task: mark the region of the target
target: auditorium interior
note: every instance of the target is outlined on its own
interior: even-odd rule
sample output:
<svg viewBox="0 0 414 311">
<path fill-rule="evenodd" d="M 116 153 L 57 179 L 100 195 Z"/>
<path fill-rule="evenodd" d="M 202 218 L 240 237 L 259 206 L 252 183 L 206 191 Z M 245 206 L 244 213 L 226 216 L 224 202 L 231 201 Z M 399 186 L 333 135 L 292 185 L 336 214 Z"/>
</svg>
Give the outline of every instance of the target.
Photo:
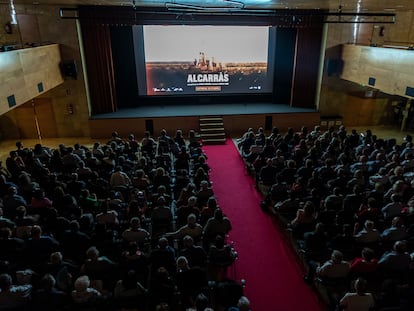
<svg viewBox="0 0 414 311">
<path fill-rule="evenodd" d="M 116 136 L 126 140 L 131 133 L 140 143 L 146 131 L 156 139 L 164 129 L 172 137 L 179 128 L 187 139 L 187 133 L 194 130 L 205 145 L 221 145 L 233 141 L 238 147 L 247 172 L 258 183 L 254 186 L 266 199 L 269 189 L 258 181 L 259 170 L 247 158 L 240 142 L 249 127 L 256 133 L 260 127 L 268 137 L 276 126 L 282 135 L 292 128 L 297 134 L 303 130 L 337 131 L 344 126 L 350 135 L 352 128 L 364 138 L 368 129 L 385 140 L 404 145 L 414 134 L 414 1 L 410 0 L 211 0 L 205 1 L 187 0 L 0 0 L 0 162 L 3 167 L 18 141 L 29 147 L 39 144 L 55 150 L 63 144 L 70 146 L 77 144 L 91 148 L 95 142 L 107 143 Z M 319 306 L 308 310 L 332 310 L 332 298 L 317 286 L 311 289 L 317 293 Z M 278 226 L 289 228 L 291 220 L 272 208 L 265 207 L 265 214 L 275 218 Z M 305 270 L 311 270 L 299 244 L 293 241 L 292 246 Z M 252 311 L 261 311 L 257 296 L 252 293 Z M 382 308 L 378 310 L 411 310 L 410 306 L 391 309 Z M 138 307 L 132 310 L 156 310 L 148 304 L 144 309 Z M 236 49 L 223 51 L 219 48 L 234 45 Z M 412 252 L 411 274 L 414 269 L 414 256 Z M 216 310 L 245 310 L 220 307 Z M 414 251 L 411 231 L 410 252 Z M 285 238 L 292 239 L 290 227 Z M 411 182 L 414 169 L 408 172 Z"/>
</svg>

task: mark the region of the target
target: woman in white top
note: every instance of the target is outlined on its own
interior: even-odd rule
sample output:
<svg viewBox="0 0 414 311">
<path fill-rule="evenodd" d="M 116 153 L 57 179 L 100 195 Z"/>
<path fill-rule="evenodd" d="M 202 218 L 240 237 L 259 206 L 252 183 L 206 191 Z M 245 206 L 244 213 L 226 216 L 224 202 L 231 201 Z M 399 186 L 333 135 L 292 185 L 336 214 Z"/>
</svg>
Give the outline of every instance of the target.
<svg viewBox="0 0 414 311">
<path fill-rule="evenodd" d="M 344 296 L 340 301 L 340 306 L 343 310 L 356 311 L 369 311 L 375 306 L 375 302 L 372 293 L 365 293 L 366 286 L 366 282 L 363 278 L 359 278 L 354 282 L 354 287 L 356 292 L 347 292 Z"/>
</svg>

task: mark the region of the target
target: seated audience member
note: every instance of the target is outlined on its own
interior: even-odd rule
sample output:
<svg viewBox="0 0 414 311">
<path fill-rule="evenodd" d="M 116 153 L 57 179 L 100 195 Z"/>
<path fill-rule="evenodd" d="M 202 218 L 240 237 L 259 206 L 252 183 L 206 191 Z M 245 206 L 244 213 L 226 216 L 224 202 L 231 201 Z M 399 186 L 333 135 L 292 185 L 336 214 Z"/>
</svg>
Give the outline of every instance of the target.
<svg viewBox="0 0 414 311">
<path fill-rule="evenodd" d="M 112 279 L 113 275 L 116 265 L 112 260 L 105 256 L 101 256 L 99 251 L 94 245 L 87 250 L 86 255 L 86 259 L 84 263 L 81 268 L 81 273 L 89 277 L 93 281 L 94 287 L 100 289 L 107 288 L 107 283 Z"/>
<path fill-rule="evenodd" d="M 216 198 L 213 196 L 211 196 L 208 200 L 206 205 L 202 207 L 200 214 L 200 224 L 204 227 L 209 219 L 214 216 L 214 213 L 217 208 L 219 208 Z"/>
<path fill-rule="evenodd" d="M 194 240 L 199 241 L 203 232 L 203 227 L 197 222 L 197 218 L 194 214 L 190 214 L 187 218 L 187 224 L 179 228 L 177 231 L 168 233 L 165 236 L 168 238 L 176 239 L 180 239 L 181 240 L 184 236 L 188 235 L 192 237 Z"/>
<path fill-rule="evenodd" d="M 34 310 L 40 310 L 49 311 L 61 310 L 68 305 L 69 300 L 69 296 L 67 293 L 56 288 L 56 279 L 50 274 L 45 274 L 42 278 L 39 283 L 39 288 L 33 292 L 32 306 L 34 307 Z"/>
<path fill-rule="evenodd" d="M 125 212 L 125 220 L 128 221 L 135 217 L 139 218 L 140 220 L 144 220 L 145 218 L 145 214 L 148 208 L 147 203 L 144 192 L 140 191 L 138 191 L 137 195 L 133 195 L 136 197 L 129 202 Z"/>
<path fill-rule="evenodd" d="M 189 146 L 187 146 L 191 149 L 197 148 L 201 147 L 200 138 L 197 136 L 195 131 L 190 129 L 188 137 L 189 141 Z"/>
<path fill-rule="evenodd" d="M 325 230 L 325 226 L 321 223 L 317 223 L 314 230 L 310 232 L 306 232 L 304 235 L 304 251 L 306 252 L 306 256 L 308 260 L 312 260 L 319 261 L 326 257 L 325 256 L 327 252 L 327 247 L 328 239 Z"/>
<path fill-rule="evenodd" d="M 29 284 L 25 285 L 12 285 L 12 277 L 8 274 L 0 274 L 0 309 L 3 310 L 20 310 L 20 309 L 28 306 L 31 299 L 32 289 L 32 285 Z"/>
<path fill-rule="evenodd" d="M 147 131 L 144 133 L 144 137 L 141 141 L 141 150 L 143 154 L 149 156 L 151 159 L 154 155 L 154 151 L 155 151 L 156 144 L 155 140 L 151 137 L 151 135 L 149 131 Z"/>
<path fill-rule="evenodd" d="M 199 167 L 195 172 L 193 176 L 193 183 L 194 183 L 196 187 L 196 191 L 198 191 L 200 188 L 202 180 L 203 181 L 207 181 L 209 187 L 209 174 L 201 167 Z"/>
<path fill-rule="evenodd" d="M 176 302 L 175 298 L 176 288 L 174 280 L 171 275 L 165 267 L 160 267 L 155 270 L 150 280 L 149 293 L 149 298 L 150 310 L 153 310 L 157 306 L 156 310 L 166 311 L 170 311 L 170 308 L 174 310 Z M 158 308 L 159 305 L 163 305 L 164 309 Z"/>
<path fill-rule="evenodd" d="M 245 296 L 243 296 L 239 298 L 237 305 L 237 307 L 229 307 L 231 308 L 227 311 L 251 311 L 250 307 L 250 303 L 249 299 Z"/>
<path fill-rule="evenodd" d="M 393 243 L 400 240 L 404 240 L 407 236 L 407 232 L 405 227 L 403 224 L 403 219 L 400 217 L 393 217 L 392 222 L 390 227 L 385 229 L 381 234 L 381 239 L 384 243 L 388 242 L 392 242 Z"/>
<path fill-rule="evenodd" d="M 172 219 L 173 218 L 171 210 L 169 206 L 166 206 L 165 198 L 161 195 L 157 200 L 157 205 L 152 211 L 150 215 L 151 220 L 152 224 L 152 235 L 156 237 L 169 231 L 170 231 Z"/>
<path fill-rule="evenodd" d="M 91 245 L 90 237 L 86 234 L 80 231 L 80 226 L 78 221 L 74 220 L 70 222 L 69 229 L 64 232 L 60 240 L 62 250 L 66 257 L 78 263 L 81 262 L 86 251 Z"/>
<path fill-rule="evenodd" d="M 149 232 L 142 228 L 141 227 L 141 222 L 139 218 L 137 217 L 133 217 L 130 221 L 130 227 L 123 232 L 122 234 L 122 238 L 127 242 L 134 242 L 138 244 L 138 245 L 142 245 L 150 236 Z"/>
<path fill-rule="evenodd" d="M 178 257 L 176 262 L 177 268 L 177 272 L 175 276 L 176 284 L 179 291 L 182 295 L 182 302 L 187 308 L 191 303 L 202 290 L 207 286 L 207 282 L 206 273 L 199 267 L 190 267 L 187 258 L 183 256 Z"/>
<path fill-rule="evenodd" d="M 391 197 L 391 202 L 385 205 L 381 210 L 382 213 L 385 220 L 389 220 L 393 218 L 393 217 L 400 216 L 403 209 L 403 203 L 402 205 L 401 200 L 402 198 L 397 194 L 392 194 Z"/>
<path fill-rule="evenodd" d="M 200 188 L 196 195 L 197 199 L 197 203 L 199 207 L 200 208 L 201 208 L 206 205 L 209 198 L 214 195 L 214 193 L 207 180 L 202 180 L 200 184 Z"/>
<path fill-rule="evenodd" d="M 313 230 L 315 224 L 316 218 L 315 208 L 314 204 L 310 201 L 306 201 L 302 209 L 298 209 L 297 211 L 296 218 L 291 221 L 290 225 L 293 230 L 294 234 L 299 237 L 303 237 L 303 233 L 308 232 Z"/>
<path fill-rule="evenodd" d="M 74 284 L 74 289 L 71 294 L 74 303 L 77 304 L 89 304 L 97 302 L 100 299 L 102 299 L 102 294 L 97 290 L 95 288 L 91 287 L 91 283 L 89 277 L 85 275 L 84 275 L 77 278 Z"/>
<path fill-rule="evenodd" d="M 14 219 L 16 226 L 15 231 L 15 235 L 17 238 L 26 239 L 30 237 L 31 236 L 31 232 L 33 225 L 37 224 L 38 218 L 39 217 L 29 216 L 27 214 L 26 207 L 24 206 L 19 206 L 16 210 L 16 218 Z"/>
<path fill-rule="evenodd" d="M 16 226 L 15 222 L 8 218 L 4 217 L 3 210 L 3 208 L 1 206 L 1 197 L 0 200 L 0 229 L 5 228 L 9 228 L 13 230 L 14 230 L 15 226 Z"/>
<path fill-rule="evenodd" d="M 224 243 L 224 238 L 219 235 L 217 235 L 214 243 L 210 245 L 208 252 L 208 272 L 210 280 L 219 281 L 223 281 L 225 277 L 227 268 L 233 263 L 237 256 L 237 253 L 228 245 Z"/>
<path fill-rule="evenodd" d="M 179 208 L 184 205 L 188 203 L 189 198 L 193 196 L 196 196 L 196 192 L 197 190 L 195 184 L 190 182 L 183 188 L 181 190 L 178 197 L 176 205 Z"/>
<path fill-rule="evenodd" d="M 145 296 L 147 293 L 147 291 L 142 284 L 138 280 L 137 272 L 133 270 L 129 270 L 122 279 L 118 280 L 115 285 L 114 292 L 114 298 L 121 302 L 133 302 L 139 306 L 145 306 Z"/>
<path fill-rule="evenodd" d="M 224 237 L 232 230 L 232 226 L 230 220 L 224 216 L 222 210 L 218 207 L 214 212 L 214 217 L 209 219 L 204 227 L 203 238 L 203 243 L 205 248 L 208 249 L 210 243 L 214 242 L 217 235 Z"/>
<path fill-rule="evenodd" d="M 30 258 L 29 266 L 36 270 L 41 266 L 45 264 L 49 258 L 50 254 L 57 250 L 59 246 L 59 242 L 57 240 L 50 236 L 43 235 L 41 227 L 37 225 L 33 225 L 31 232 L 31 237 L 26 241 L 25 252 L 27 258 Z"/>
<path fill-rule="evenodd" d="M 363 248 L 362 252 L 361 253 L 361 257 L 358 257 L 354 259 L 351 265 L 350 270 L 351 274 L 354 276 L 363 276 L 367 277 L 378 269 L 378 260 L 379 259 L 375 258 L 375 254 L 373 250 L 369 248 Z"/>
<path fill-rule="evenodd" d="M 171 274 L 175 273 L 176 268 L 175 255 L 175 249 L 170 246 L 167 239 L 163 237 L 158 240 L 158 243 L 156 247 L 152 249 L 149 258 L 150 263 L 152 272 L 156 272 L 158 268 L 163 267 L 168 270 Z"/>
<path fill-rule="evenodd" d="M 10 228 L 5 227 L 0 229 L 0 262 L 8 262 L 11 264 L 15 264 L 22 259 L 22 254 L 24 247 L 24 242 L 22 239 L 12 236 L 12 232 Z"/>
<path fill-rule="evenodd" d="M 160 154 L 167 153 L 170 151 L 169 147 L 169 143 L 171 139 L 167 134 L 167 131 L 164 129 L 162 129 L 158 138 L 158 142 L 157 140 L 158 146 L 158 153 Z"/>
<path fill-rule="evenodd" d="M 78 273 L 79 267 L 72 262 L 65 261 L 61 252 L 55 252 L 50 255 L 50 257 L 45 267 L 45 272 L 51 275 L 55 278 L 56 282 L 56 288 L 65 292 L 71 289 L 73 285 L 72 276 Z"/>
<path fill-rule="evenodd" d="M 179 255 L 184 257 L 187 258 L 188 262 L 191 267 L 195 267 L 197 266 L 203 268 L 205 265 L 207 258 L 207 254 L 203 248 L 194 244 L 194 240 L 191 236 L 187 235 L 183 238 L 183 248 L 179 250 Z"/>
<path fill-rule="evenodd" d="M 172 202 L 172 197 L 167 193 L 166 188 L 164 185 L 161 185 L 157 187 L 156 192 L 153 192 L 150 199 L 153 207 L 157 205 L 157 201 L 159 197 L 163 197 L 166 205 L 170 206 Z"/>
<path fill-rule="evenodd" d="M 102 202 L 101 207 L 101 212 L 96 215 L 95 218 L 96 223 L 100 224 L 104 224 L 107 226 L 111 227 L 115 227 L 119 225 L 118 213 L 114 210 L 110 210 L 110 202 L 111 201 L 107 200 L 104 202 Z"/>
<path fill-rule="evenodd" d="M 155 173 L 153 178 L 152 179 L 153 188 L 156 189 L 161 185 L 165 187 L 167 192 L 170 190 L 171 179 L 168 173 L 164 167 L 158 167 L 155 169 Z"/>
<path fill-rule="evenodd" d="M 375 306 L 375 302 L 374 298 L 372 294 L 366 292 L 366 287 L 367 283 L 363 278 L 359 278 L 355 281 L 354 286 L 355 292 L 347 292 L 342 298 L 339 303 L 339 306 L 344 310 L 350 310 L 370 311 Z"/>
<path fill-rule="evenodd" d="M 387 275 L 395 276 L 396 277 L 403 278 L 407 277 L 408 272 L 410 267 L 410 263 L 411 259 L 409 255 L 406 250 L 406 243 L 402 241 L 398 241 L 394 243 L 393 250 L 384 253 L 381 257 L 378 262 L 379 268 Z"/>
<path fill-rule="evenodd" d="M 190 196 L 187 201 L 187 205 L 183 205 L 177 208 L 176 213 L 176 215 L 177 219 L 176 219 L 178 228 L 179 227 L 185 225 L 187 218 L 190 214 L 194 214 L 198 219 L 200 212 L 200 211 L 198 207 L 197 206 L 197 197 L 195 196 Z"/>
<path fill-rule="evenodd" d="M 116 166 L 115 169 L 110 178 L 110 185 L 112 188 L 121 187 L 127 187 L 131 185 L 131 181 L 129 177 L 126 173 L 122 171 L 122 167 L 120 166 Z"/>
<path fill-rule="evenodd" d="M 360 244 L 368 244 L 377 242 L 381 239 L 380 232 L 376 229 L 374 227 L 374 222 L 370 220 L 366 220 L 364 224 L 364 228 L 358 232 L 359 226 L 358 222 L 355 224 L 354 231 L 354 236 L 356 241 Z"/>
<path fill-rule="evenodd" d="M 327 261 L 316 269 L 316 274 L 324 280 L 337 279 L 342 279 L 347 277 L 350 271 L 350 267 L 349 263 L 343 260 L 343 255 L 340 251 L 334 250 L 331 255 L 331 259 Z"/>
<path fill-rule="evenodd" d="M 27 207 L 27 203 L 25 199 L 20 195 L 19 195 L 16 187 L 12 186 L 13 187 L 9 187 L 7 195 L 3 197 L 3 210 L 4 216 L 10 219 L 14 218 L 16 214 L 16 209 L 20 206 L 22 206 Z"/>
<path fill-rule="evenodd" d="M 344 224 L 342 227 L 342 231 L 340 232 L 335 236 L 331 238 L 328 244 L 328 246 L 332 249 L 336 249 L 342 252 L 343 253 L 345 258 L 352 258 L 355 254 L 356 247 L 356 243 L 353 234 L 353 230 L 352 226 L 348 224 Z"/>
</svg>

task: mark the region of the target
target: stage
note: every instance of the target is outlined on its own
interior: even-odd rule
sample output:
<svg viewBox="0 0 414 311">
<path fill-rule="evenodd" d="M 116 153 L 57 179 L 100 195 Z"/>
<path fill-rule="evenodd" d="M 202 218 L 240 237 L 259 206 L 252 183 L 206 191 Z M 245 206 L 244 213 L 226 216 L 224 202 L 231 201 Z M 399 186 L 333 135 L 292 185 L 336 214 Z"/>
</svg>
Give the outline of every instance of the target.
<svg viewBox="0 0 414 311">
<path fill-rule="evenodd" d="M 162 105 L 144 106 L 133 108 L 120 109 L 116 112 L 96 115 L 90 117 L 89 124 L 92 138 L 109 137 L 112 131 L 118 131 L 123 137 L 133 132 L 137 137 L 141 137 L 144 131 L 148 130 L 153 131 L 154 135 L 158 135 L 159 131 L 164 128 L 172 135 L 176 129 L 182 129 L 185 134 L 191 129 L 198 130 L 200 117 L 211 116 L 222 116 L 226 133 L 230 137 L 234 137 L 241 134 L 249 127 L 257 128 L 261 126 L 270 131 L 272 126 L 277 126 L 281 131 L 285 131 L 289 126 L 298 129 L 302 126 L 307 126 L 310 128 L 320 123 L 320 113 L 313 109 L 301 108 L 297 108 L 286 105 L 280 105 L 269 103 L 233 103 L 231 104 L 210 104 L 188 105 Z"/>
</svg>

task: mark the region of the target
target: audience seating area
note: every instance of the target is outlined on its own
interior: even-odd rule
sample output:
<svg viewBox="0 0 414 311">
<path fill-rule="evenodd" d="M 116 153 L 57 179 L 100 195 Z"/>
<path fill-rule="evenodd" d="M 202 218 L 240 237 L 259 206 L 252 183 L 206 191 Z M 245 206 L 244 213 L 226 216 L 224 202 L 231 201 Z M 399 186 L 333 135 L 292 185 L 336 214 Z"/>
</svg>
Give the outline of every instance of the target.
<svg viewBox="0 0 414 311">
<path fill-rule="evenodd" d="M 297 132 L 291 128 L 282 133 L 276 126 L 267 137 L 262 128 L 256 132 L 250 129 L 240 138 L 235 141 L 246 164 L 246 168 L 256 181 L 257 189 L 263 193 L 262 209 L 277 219 L 286 230 L 286 237 L 291 239 L 293 245 L 308 271 L 303 280 L 316 289 L 330 310 L 413 310 L 414 300 L 414 147 L 411 135 L 407 135 L 402 144 L 397 144 L 396 139 L 383 139 L 368 130 L 364 133 L 349 131 L 343 126 L 322 131 L 319 125 L 310 130 L 303 128 Z"/>
<path fill-rule="evenodd" d="M 236 305 L 243 292 L 243 285 L 236 282 L 231 268 L 237 258 L 237 253 L 227 239 L 232 224 L 216 203 L 209 178 L 210 169 L 200 141 L 193 130 L 185 141 L 182 132 L 178 129 L 175 137 L 169 137 L 165 130 L 154 140 L 148 132 L 142 140 L 137 141 L 133 134 L 123 140 L 115 131 L 107 143 L 96 143 L 92 146 L 66 146 L 62 144 L 55 150 L 39 144 L 31 148 L 18 141 L 1 169 L 0 188 L 0 310 L 200 310 L 209 307 L 215 310 L 227 310 Z"/>
</svg>

